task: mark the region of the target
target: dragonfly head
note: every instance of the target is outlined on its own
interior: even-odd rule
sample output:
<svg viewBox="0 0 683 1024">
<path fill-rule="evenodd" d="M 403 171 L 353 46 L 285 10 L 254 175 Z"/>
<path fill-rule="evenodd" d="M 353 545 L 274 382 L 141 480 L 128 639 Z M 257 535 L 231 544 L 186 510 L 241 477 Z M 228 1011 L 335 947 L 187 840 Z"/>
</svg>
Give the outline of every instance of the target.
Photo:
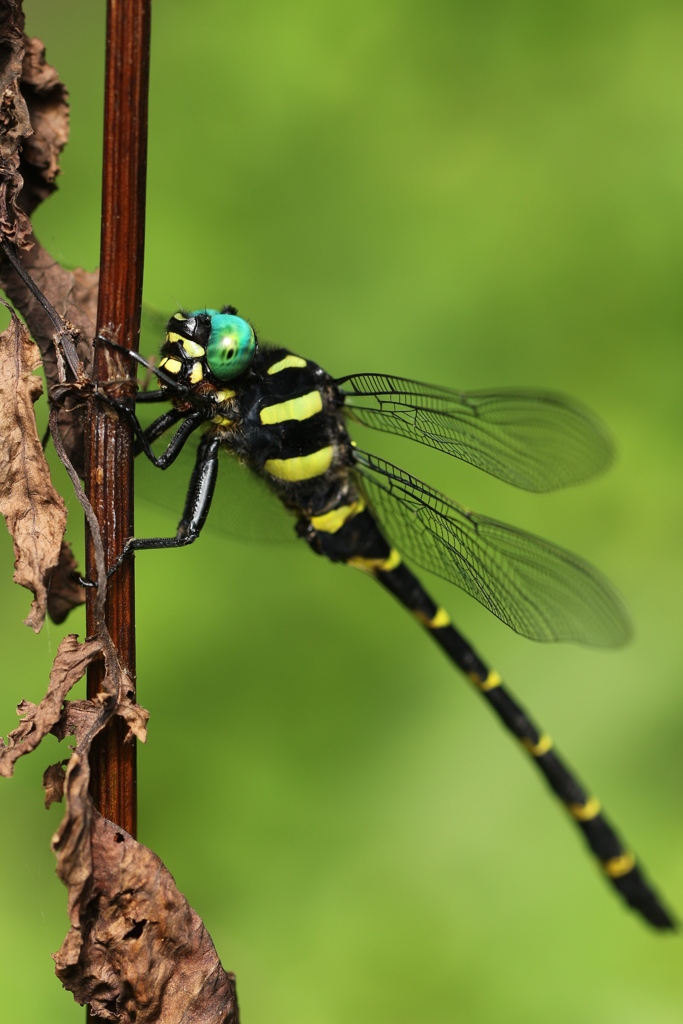
<svg viewBox="0 0 683 1024">
<path fill-rule="evenodd" d="M 251 365 L 257 350 L 257 342 L 254 330 L 248 322 L 237 315 L 234 307 L 229 306 L 220 311 L 206 308 L 187 313 L 183 311 L 176 312 L 168 322 L 165 342 L 162 349 L 159 367 L 168 376 L 175 378 L 179 386 L 190 387 L 206 384 L 217 386 L 242 374 Z"/>
</svg>

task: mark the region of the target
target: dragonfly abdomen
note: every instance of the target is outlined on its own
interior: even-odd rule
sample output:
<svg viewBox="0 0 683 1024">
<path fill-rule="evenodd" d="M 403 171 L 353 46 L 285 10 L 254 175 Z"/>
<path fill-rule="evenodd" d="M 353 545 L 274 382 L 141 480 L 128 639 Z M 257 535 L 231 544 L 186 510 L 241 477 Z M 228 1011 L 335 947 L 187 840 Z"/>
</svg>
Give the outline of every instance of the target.
<svg viewBox="0 0 683 1024">
<path fill-rule="evenodd" d="M 390 568 L 376 567 L 370 570 L 378 581 L 398 599 L 420 622 L 444 651 L 451 662 L 466 675 L 499 718 L 506 729 L 516 737 L 578 826 L 606 877 L 631 907 L 643 915 L 648 922 L 659 929 L 670 929 L 676 926 L 673 919 L 645 878 L 633 855 L 626 847 L 602 811 L 600 801 L 594 796 L 589 794 L 557 752 L 550 736 L 537 725 L 505 686 L 499 674 L 486 665 L 472 647 L 453 626 L 446 611 L 435 604 L 417 579 L 403 563 Z"/>
<path fill-rule="evenodd" d="M 503 683 L 500 675 L 485 664 L 474 649 L 454 627 L 447 612 L 433 601 L 418 579 L 403 562 L 398 551 L 390 545 L 362 500 L 337 511 L 338 519 L 331 513 L 316 524 L 312 520 L 302 532 L 313 549 L 335 561 L 341 561 L 372 574 L 416 618 L 439 645 L 452 663 L 467 676 L 507 729 L 521 744 L 579 828 L 606 877 L 630 906 L 639 912 L 655 927 L 666 930 L 675 926 L 672 918 L 644 877 L 637 863 L 603 813 L 598 799 L 586 790 L 556 751 L 552 739 L 536 724 Z"/>
</svg>

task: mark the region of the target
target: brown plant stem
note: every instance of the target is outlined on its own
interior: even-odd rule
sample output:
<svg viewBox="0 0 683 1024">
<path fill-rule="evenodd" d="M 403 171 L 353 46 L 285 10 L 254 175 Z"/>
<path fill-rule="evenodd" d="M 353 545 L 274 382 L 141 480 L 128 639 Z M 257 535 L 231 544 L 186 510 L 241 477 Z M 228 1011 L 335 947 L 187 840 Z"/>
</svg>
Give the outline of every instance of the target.
<svg viewBox="0 0 683 1024">
<path fill-rule="evenodd" d="M 139 336 L 143 261 L 150 22 L 150 0 L 109 0 L 107 17 L 100 284 L 97 320 L 97 335 L 112 338 L 127 349 L 136 348 Z M 111 564 L 133 531 L 133 448 L 130 427 L 102 402 L 94 402 L 88 414 L 86 449 L 86 492 L 98 519 L 107 563 Z M 113 719 L 94 743 L 91 758 L 93 800 L 99 812 L 134 836 L 136 832 L 136 763 L 134 743 L 123 741 L 128 728 L 120 718 Z M 102 587 L 107 586 L 105 621 L 121 662 L 131 679 L 135 680 L 134 582 L 132 558 L 127 560 L 109 581 L 98 579 L 92 537 L 88 534 L 86 573 Z M 95 351 L 94 378 L 102 390 L 122 401 L 131 398 L 134 392 L 128 377 L 133 364 L 113 348 L 99 343 Z M 88 670 L 88 697 L 93 700 L 102 689 L 104 662 L 99 658 Z M 95 633 L 97 590 L 89 591 L 86 614 L 88 634 Z"/>
</svg>

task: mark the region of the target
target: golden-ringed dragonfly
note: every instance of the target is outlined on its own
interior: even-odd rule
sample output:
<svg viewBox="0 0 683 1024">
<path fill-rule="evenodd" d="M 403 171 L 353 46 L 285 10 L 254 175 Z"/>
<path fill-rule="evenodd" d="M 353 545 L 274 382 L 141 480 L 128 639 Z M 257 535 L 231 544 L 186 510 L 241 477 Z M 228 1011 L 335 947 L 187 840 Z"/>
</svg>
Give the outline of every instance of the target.
<svg viewBox="0 0 683 1024">
<path fill-rule="evenodd" d="M 315 363 L 283 348 L 260 342 L 251 324 L 229 307 L 176 312 L 169 321 L 157 369 L 136 355 L 160 380 L 159 390 L 138 393 L 138 402 L 170 402 L 171 407 L 144 429 L 131 411 L 121 408 L 136 432 L 136 449 L 161 470 L 171 466 L 196 430 L 201 436 L 182 514 L 175 537 L 130 538 L 109 573 L 133 550 L 182 547 L 197 540 L 208 517 L 217 478 L 220 450 L 226 450 L 266 483 L 292 516 L 294 531 L 318 554 L 365 571 L 396 597 L 472 684 L 533 761 L 582 833 L 605 876 L 627 903 L 657 929 L 675 928 L 674 921 L 602 810 L 599 800 L 579 782 L 554 747 L 552 739 L 513 697 L 498 673 L 486 664 L 404 562 L 403 557 L 461 587 L 516 632 L 535 640 L 619 646 L 629 638 L 630 624 L 622 604 L 607 580 L 583 559 L 529 533 L 471 511 L 392 464 L 358 448 L 348 435 L 349 420 L 415 440 L 469 463 L 516 487 L 541 493 L 576 483 L 602 471 L 612 459 L 612 445 L 600 422 L 581 405 L 556 394 L 532 390 L 494 390 L 465 393 L 382 374 L 357 374 L 335 379 Z M 157 456 L 150 445 L 176 427 L 163 453 Z"/>
</svg>

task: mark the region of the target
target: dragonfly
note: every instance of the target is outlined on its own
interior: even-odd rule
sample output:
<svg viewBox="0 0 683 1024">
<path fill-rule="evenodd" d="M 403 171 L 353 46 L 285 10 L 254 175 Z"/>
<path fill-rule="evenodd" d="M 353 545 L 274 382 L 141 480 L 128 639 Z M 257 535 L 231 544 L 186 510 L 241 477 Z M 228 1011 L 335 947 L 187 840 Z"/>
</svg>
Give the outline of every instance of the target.
<svg viewBox="0 0 683 1024">
<path fill-rule="evenodd" d="M 137 403 L 170 403 L 170 407 L 144 428 L 132 408 L 119 406 L 136 433 L 136 450 L 162 471 L 171 467 L 191 439 L 199 437 L 181 518 L 174 536 L 130 538 L 110 568 L 110 576 L 133 550 L 179 548 L 197 541 L 209 516 L 220 464 L 226 455 L 260 479 L 288 512 L 294 532 L 317 554 L 364 571 L 400 602 L 477 691 L 536 766 L 581 833 L 605 877 L 626 903 L 657 929 L 674 929 L 674 918 L 603 811 L 598 798 L 582 784 L 544 731 L 425 589 L 404 559 L 457 585 L 515 631 L 537 641 L 573 641 L 591 645 L 618 646 L 628 641 L 631 625 L 620 599 L 600 572 L 578 556 L 525 531 L 470 510 L 396 466 L 358 447 L 347 430 L 351 421 L 417 441 L 470 464 L 514 486 L 539 493 L 581 482 L 603 470 L 613 458 L 612 443 L 601 422 L 580 404 L 556 393 L 528 389 L 505 389 L 462 392 L 384 374 L 357 374 L 335 379 L 313 361 L 259 339 L 252 324 L 227 306 L 175 312 L 169 320 L 157 367 L 138 355 L 133 356 L 159 379 L 158 389 L 138 392 Z M 159 455 L 151 446 L 161 438 L 165 446 Z"/>
</svg>

